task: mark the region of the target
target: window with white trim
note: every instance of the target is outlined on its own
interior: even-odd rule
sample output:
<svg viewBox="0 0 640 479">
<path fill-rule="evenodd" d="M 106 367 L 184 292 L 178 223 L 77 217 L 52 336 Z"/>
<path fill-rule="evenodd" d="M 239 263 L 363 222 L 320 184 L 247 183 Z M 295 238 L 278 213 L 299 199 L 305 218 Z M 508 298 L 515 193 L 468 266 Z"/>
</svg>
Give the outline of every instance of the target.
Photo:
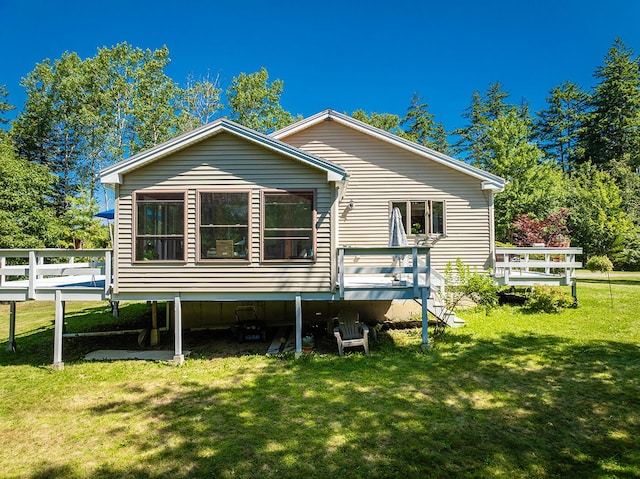
<svg viewBox="0 0 640 479">
<path fill-rule="evenodd" d="M 136 223 L 134 233 L 135 261 L 184 261 L 185 225 L 185 192 L 147 192 L 139 191 L 134 194 L 135 210 L 135 219 Z"/>
<path fill-rule="evenodd" d="M 400 211 L 405 229 L 408 235 L 422 236 L 439 235 L 446 235 L 445 206 L 445 202 L 436 200 L 428 200 L 426 201 L 395 201 L 390 204 L 392 209 L 397 207 Z"/>
<path fill-rule="evenodd" d="M 279 191 L 275 192 L 263 192 L 262 255 L 263 261 L 314 261 L 315 251 L 315 195 L 313 191 Z"/>
<path fill-rule="evenodd" d="M 248 260 L 250 229 L 250 191 L 199 191 L 199 210 L 198 214 L 199 242 L 199 260 Z"/>
</svg>

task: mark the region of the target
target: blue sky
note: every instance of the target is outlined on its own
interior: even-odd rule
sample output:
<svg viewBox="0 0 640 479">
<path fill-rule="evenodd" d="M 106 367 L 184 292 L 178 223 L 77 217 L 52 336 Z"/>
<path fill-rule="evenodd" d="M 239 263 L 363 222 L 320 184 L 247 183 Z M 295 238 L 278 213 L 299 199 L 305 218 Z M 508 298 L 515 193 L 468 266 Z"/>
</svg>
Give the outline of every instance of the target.
<svg viewBox="0 0 640 479">
<path fill-rule="evenodd" d="M 549 90 L 568 79 L 588 89 L 593 85 L 593 74 L 617 36 L 636 52 L 640 54 L 640 0 L 594 0 L 378 1 L 323 0 L 314 2 L 294 1 L 210 1 L 60 0 L 54 1 L 0 0 L 0 81 L 9 91 L 9 102 L 20 107 L 25 97 L 19 82 L 39 61 L 58 58 L 65 51 L 75 51 L 83 58 L 95 55 L 97 48 L 125 41 L 136 47 L 155 49 L 167 44 L 172 61 L 167 74 L 183 85 L 188 75 L 219 75 L 225 87 L 240 72 L 250 73 L 266 66 L 271 78 L 284 80 L 283 108 L 306 117 L 328 107 L 346 113 L 359 109 L 403 115 L 414 92 L 419 92 L 448 131 L 465 123 L 461 116 L 474 91 L 485 91 L 490 83 L 500 81 L 515 103 L 526 97 L 534 111 L 544 107 Z"/>
</svg>

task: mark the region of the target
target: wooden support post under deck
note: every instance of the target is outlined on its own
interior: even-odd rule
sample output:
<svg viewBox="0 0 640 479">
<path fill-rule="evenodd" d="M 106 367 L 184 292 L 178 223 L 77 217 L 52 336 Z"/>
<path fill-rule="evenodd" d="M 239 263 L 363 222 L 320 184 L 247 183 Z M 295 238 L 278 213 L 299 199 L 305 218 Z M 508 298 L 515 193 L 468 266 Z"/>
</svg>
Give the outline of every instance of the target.
<svg viewBox="0 0 640 479">
<path fill-rule="evenodd" d="M 16 316 L 16 302 L 11 300 L 10 305 L 9 332 L 9 335 L 6 350 L 9 352 L 15 352 L 16 350 L 15 332 Z"/>
<path fill-rule="evenodd" d="M 180 365 L 184 364 L 184 356 L 182 348 L 182 315 L 181 300 L 179 296 L 176 296 L 174 300 L 174 318 L 175 338 L 174 355 L 173 360 L 176 365 Z"/>
<path fill-rule="evenodd" d="M 430 295 L 429 289 L 429 287 L 421 288 L 421 295 L 422 317 L 422 344 L 421 346 L 423 350 L 430 349 L 428 334 L 428 299 Z"/>
<path fill-rule="evenodd" d="M 300 294 L 297 294 L 295 299 L 296 321 L 296 342 L 295 357 L 300 357 L 302 353 L 302 307 L 301 298 Z"/>
<path fill-rule="evenodd" d="M 159 340 L 158 322 L 157 315 L 157 301 L 153 301 L 151 306 L 152 314 L 152 324 L 150 334 L 150 346 L 155 346 L 158 344 Z"/>
<path fill-rule="evenodd" d="M 61 290 L 55 290 L 55 312 L 54 337 L 53 368 L 59 370 L 64 369 L 64 364 L 62 360 L 63 333 L 64 315 L 64 308 Z"/>
</svg>

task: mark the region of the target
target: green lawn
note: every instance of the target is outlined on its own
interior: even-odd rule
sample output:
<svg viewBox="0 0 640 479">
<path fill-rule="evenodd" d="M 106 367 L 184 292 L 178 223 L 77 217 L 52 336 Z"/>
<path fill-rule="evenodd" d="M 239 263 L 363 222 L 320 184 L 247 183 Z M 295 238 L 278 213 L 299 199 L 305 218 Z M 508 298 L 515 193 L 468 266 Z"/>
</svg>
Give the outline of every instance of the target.
<svg viewBox="0 0 640 479">
<path fill-rule="evenodd" d="M 488 316 L 476 311 L 459 313 L 469 322 L 466 327 L 445 332 L 429 353 L 420 352 L 420 330 L 382 332 L 369 357 L 356 353 L 340 359 L 335 352 L 299 360 L 251 355 L 212 358 L 203 348 L 182 367 L 142 362 L 86 363 L 79 359 L 93 344 L 87 339 L 65 341 L 65 370 L 55 372 L 48 366 L 52 356 L 52 305 L 35 303 L 18 306 L 19 353 L 5 353 L 5 344 L 0 344 L 0 476 L 9 478 L 86 477 L 328 478 L 333 477 L 456 477 L 553 478 L 640 477 L 640 274 L 612 276 L 613 307 L 609 297 L 609 285 L 602 275 L 585 275 L 577 287 L 581 306 L 556 315 L 526 313 L 506 306 Z M 70 326 L 108 316 L 105 306 L 68 304 Z M 1 305 L 0 338 L 7 339 L 8 306 Z M 145 305 L 131 305 L 123 310 L 133 320 L 144 313 Z"/>
</svg>

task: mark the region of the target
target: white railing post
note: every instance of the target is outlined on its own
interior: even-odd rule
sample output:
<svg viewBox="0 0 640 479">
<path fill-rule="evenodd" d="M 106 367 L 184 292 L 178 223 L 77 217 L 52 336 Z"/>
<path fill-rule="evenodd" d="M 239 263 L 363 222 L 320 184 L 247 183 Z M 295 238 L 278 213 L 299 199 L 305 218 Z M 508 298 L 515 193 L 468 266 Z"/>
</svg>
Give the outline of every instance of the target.
<svg viewBox="0 0 640 479">
<path fill-rule="evenodd" d="M 55 312 L 54 335 L 54 343 L 53 366 L 54 369 L 60 370 L 64 368 L 64 364 L 62 360 L 63 335 L 64 317 L 64 310 L 61 290 L 55 290 Z"/>
<path fill-rule="evenodd" d="M 174 326 L 175 330 L 174 343 L 174 355 L 173 360 L 176 365 L 182 365 L 184 362 L 184 356 L 182 348 L 182 316 L 181 299 L 179 295 L 174 298 Z"/>
<path fill-rule="evenodd" d="M 112 254 L 111 250 L 105 250 L 105 280 L 104 287 L 105 295 L 108 295 L 111 287 L 112 279 Z"/>
<path fill-rule="evenodd" d="M 296 329 L 295 334 L 296 340 L 295 357 L 297 358 L 302 355 L 302 307 L 301 296 L 299 292 L 295 298 L 295 305 L 296 321 L 295 327 Z"/>
<path fill-rule="evenodd" d="M 420 297 L 419 277 L 418 262 L 418 248 L 415 246 L 411 248 L 412 254 L 412 266 L 413 288 L 413 292 L 414 298 Z"/>
<path fill-rule="evenodd" d="M 6 258 L 4 257 L 0 257 L 0 270 L 2 270 L 6 265 Z M 5 282 L 5 277 L 4 272 L 0 272 L 0 286 L 3 286 Z"/>
<path fill-rule="evenodd" d="M 339 248 L 338 264 L 339 274 L 339 294 L 340 298 L 344 298 L 345 289 L 344 268 L 344 248 Z"/>
<path fill-rule="evenodd" d="M 37 273 L 36 253 L 34 250 L 30 250 L 28 254 L 29 256 L 29 261 L 28 284 L 28 290 L 27 299 L 35 299 L 35 288 Z"/>
</svg>

